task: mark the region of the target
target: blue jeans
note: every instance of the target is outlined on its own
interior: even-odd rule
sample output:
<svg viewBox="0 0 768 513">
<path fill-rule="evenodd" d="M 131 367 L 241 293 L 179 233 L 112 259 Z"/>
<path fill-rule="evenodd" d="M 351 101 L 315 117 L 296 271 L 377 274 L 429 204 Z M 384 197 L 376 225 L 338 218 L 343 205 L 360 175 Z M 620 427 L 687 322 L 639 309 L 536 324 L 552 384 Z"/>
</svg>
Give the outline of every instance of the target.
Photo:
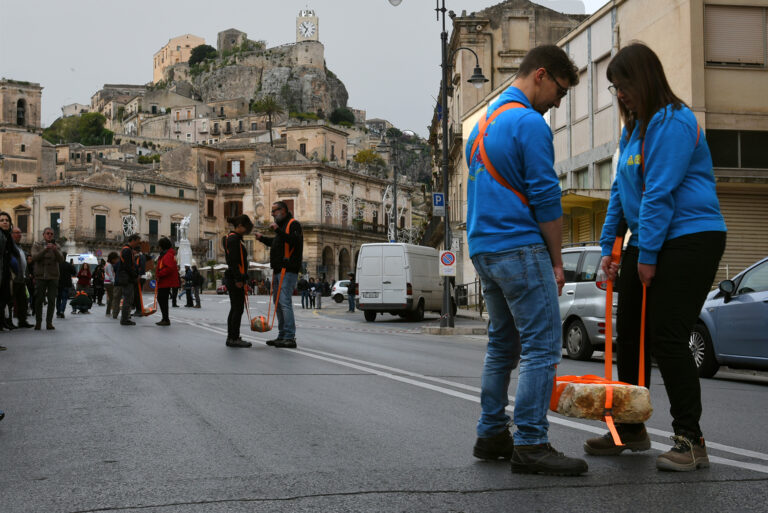
<svg viewBox="0 0 768 513">
<path fill-rule="evenodd" d="M 275 284 L 273 292 L 273 302 L 277 297 L 277 291 L 280 289 L 279 301 L 276 305 L 276 311 L 278 322 L 278 339 L 290 340 L 295 338 L 296 329 L 292 301 L 292 295 L 298 281 L 298 273 L 285 272 L 281 288 L 280 285 L 280 273 L 274 273 L 272 283 Z"/>
<path fill-rule="evenodd" d="M 506 412 L 511 371 L 520 363 L 514 411 L 514 422 L 517 428 L 514 434 L 514 442 L 517 446 L 547 443 L 548 420 L 546 419 L 556 367 L 561 357 L 562 340 L 557 289 L 550 257 L 544 244 L 535 244 L 502 252 L 476 255 L 471 259 L 481 279 L 486 306 L 490 317 L 489 338 L 481 381 L 481 402 L 482 412 L 477 425 L 477 437 L 490 437 L 505 429 L 511 419 Z"/>
<path fill-rule="evenodd" d="M 348 294 L 348 299 L 349 311 L 354 313 L 355 309 L 355 295 L 353 294 Z"/>
<path fill-rule="evenodd" d="M 67 303 L 69 299 L 69 295 L 71 288 L 59 287 L 58 292 L 56 303 L 56 310 L 59 315 L 65 313 L 67 307 Z"/>
</svg>

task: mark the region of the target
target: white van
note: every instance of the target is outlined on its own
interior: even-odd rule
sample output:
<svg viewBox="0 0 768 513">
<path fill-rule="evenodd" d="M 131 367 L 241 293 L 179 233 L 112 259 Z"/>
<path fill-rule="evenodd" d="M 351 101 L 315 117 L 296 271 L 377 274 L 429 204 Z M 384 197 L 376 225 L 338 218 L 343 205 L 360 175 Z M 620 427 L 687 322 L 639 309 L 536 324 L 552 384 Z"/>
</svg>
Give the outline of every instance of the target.
<svg viewBox="0 0 768 513">
<path fill-rule="evenodd" d="M 438 251 L 434 248 L 401 243 L 374 243 L 361 245 L 356 271 L 358 308 L 364 312 L 365 319 L 370 322 L 374 321 L 377 313 L 386 312 L 416 321 L 422 321 L 425 311 L 440 312 L 442 308 L 443 288 L 443 278 L 439 276 L 439 261 Z"/>
</svg>

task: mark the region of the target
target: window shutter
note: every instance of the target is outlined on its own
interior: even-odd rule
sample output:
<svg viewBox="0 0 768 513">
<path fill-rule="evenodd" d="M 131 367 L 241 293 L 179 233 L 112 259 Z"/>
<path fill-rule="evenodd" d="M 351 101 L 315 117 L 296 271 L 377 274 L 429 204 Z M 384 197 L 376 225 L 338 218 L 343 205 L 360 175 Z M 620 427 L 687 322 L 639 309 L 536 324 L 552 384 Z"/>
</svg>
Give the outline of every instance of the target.
<svg viewBox="0 0 768 513">
<path fill-rule="evenodd" d="M 761 65 L 765 63 L 764 47 L 766 40 L 764 9 L 757 7 L 717 6 L 707 5 L 705 9 L 705 60 L 710 63 Z"/>
</svg>

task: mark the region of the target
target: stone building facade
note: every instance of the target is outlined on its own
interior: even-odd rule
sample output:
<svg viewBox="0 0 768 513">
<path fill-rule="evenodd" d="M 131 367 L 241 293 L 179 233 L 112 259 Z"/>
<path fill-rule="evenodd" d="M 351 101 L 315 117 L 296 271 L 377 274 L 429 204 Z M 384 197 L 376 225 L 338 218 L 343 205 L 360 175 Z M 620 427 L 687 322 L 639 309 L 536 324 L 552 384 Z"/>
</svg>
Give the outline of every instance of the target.
<svg viewBox="0 0 768 513">
<path fill-rule="evenodd" d="M 13 187 L 35 185 L 44 179 L 53 178 L 55 157 L 52 145 L 42 139 L 41 112 L 42 87 L 36 83 L 3 79 L 0 83 L 0 187 Z"/>
<path fill-rule="evenodd" d="M 163 80 L 165 69 L 175 64 L 188 61 L 191 55 L 191 50 L 198 46 L 205 44 L 205 39 L 191 34 L 185 34 L 171 39 L 159 50 L 153 55 L 153 84 Z"/>
<path fill-rule="evenodd" d="M 615 168 L 621 127 L 617 100 L 608 93 L 605 72 L 611 57 L 623 46 L 637 40 L 649 45 L 659 56 L 672 89 L 694 112 L 705 135 L 712 154 L 718 197 L 728 230 L 727 245 L 717 280 L 730 276 L 768 254 L 768 158 L 765 149 L 768 145 L 768 56 L 758 42 L 768 41 L 768 1 L 705 3 L 693 0 L 623 0 L 604 6 L 576 29 L 558 42 L 572 57 L 580 69 L 581 81 L 563 100 L 560 108 L 552 111 L 551 122 L 554 134 L 556 169 L 560 175 L 564 206 L 567 210 L 564 242 L 581 242 L 599 239 Z M 653 11 L 654 17 L 644 16 Z"/>
</svg>

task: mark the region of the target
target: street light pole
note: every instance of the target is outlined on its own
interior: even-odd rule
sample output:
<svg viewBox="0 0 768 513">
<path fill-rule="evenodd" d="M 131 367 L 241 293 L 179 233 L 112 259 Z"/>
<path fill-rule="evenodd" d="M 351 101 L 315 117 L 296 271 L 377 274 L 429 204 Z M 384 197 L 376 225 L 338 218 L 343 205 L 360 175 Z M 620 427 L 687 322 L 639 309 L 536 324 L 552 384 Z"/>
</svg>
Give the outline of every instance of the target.
<svg viewBox="0 0 768 513">
<path fill-rule="evenodd" d="M 397 243 L 397 233 L 399 217 L 398 215 L 397 200 L 397 171 L 396 148 L 396 141 L 392 141 L 392 146 L 393 180 L 393 215 L 394 219 L 393 230 L 393 242 Z"/>
<path fill-rule="evenodd" d="M 445 1 L 442 0 L 442 5 L 439 10 L 442 15 L 441 50 L 441 57 L 442 79 L 441 83 L 442 135 L 442 158 L 441 162 L 445 211 L 444 222 L 444 250 L 450 250 L 451 246 L 450 219 L 449 194 L 448 141 L 448 129 L 447 86 L 449 78 L 448 68 L 447 41 L 448 35 L 446 30 L 445 11 Z M 443 301 L 440 327 L 454 327 L 454 320 L 450 300 L 450 280 L 448 276 L 443 276 Z"/>
<path fill-rule="evenodd" d="M 441 166 L 443 185 L 443 193 L 445 210 L 444 221 L 444 250 L 450 250 L 451 246 L 449 194 L 448 138 L 448 109 L 447 105 L 448 85 L 450 77 L 449 66 L 452 62 L 452 58 L 458 50 L 469 50 L 475 55 L 476 65 L 472 75 L 467 81 L 478 89 L 488 80 L 482 74 L 477 53 L 467 47 L 458 47 L 449 57 L 448 52 L 448 36 L 445 17 L 446 13 L 445 0 L 436 0 L 435 10 L 439 19 L 442 14 L 441 51 L 441 64 L 442 74 L 440 99 L 442 139 L 442 157 Z M 445 275 L 443 283 L 443 296 L 442 313 L 440 321 L 440 327 L 454 327 L 454 320 L 451 305 L 450 278 Z M 401 4 L 403 0 L 389 0 L 390 4 L 397 6 Z"/>
</svg>

